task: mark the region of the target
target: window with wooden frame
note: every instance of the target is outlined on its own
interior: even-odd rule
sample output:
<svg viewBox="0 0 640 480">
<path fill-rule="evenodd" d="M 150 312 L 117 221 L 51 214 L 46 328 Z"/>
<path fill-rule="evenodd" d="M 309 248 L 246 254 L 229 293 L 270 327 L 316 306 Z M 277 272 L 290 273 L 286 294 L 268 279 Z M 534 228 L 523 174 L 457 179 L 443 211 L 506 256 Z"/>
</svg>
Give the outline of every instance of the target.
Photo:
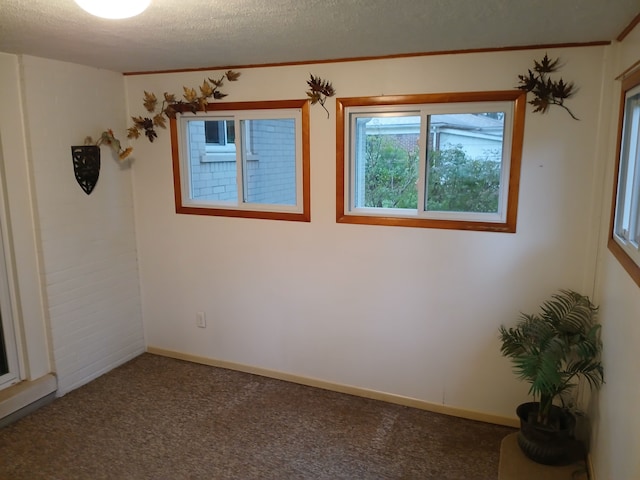
<svg viewBox="0 0 640 480">
<path fill-rule="evenodd" d="M 614 180 L 612 208 L 608 246 L 610 250 L 636 283 L 640 286 L 640 70 L 624 78 L 622 82 L 615 175 Z"/>
<path fill-rule="evenodd" d="M 287 101 L 211 103 L 203 113 L 180 112 L 170 121 L 176 213 L 299 221 L 310 222 L 309 100 L 285 100 Z"/>
<path fill-rule="evenodd" d="M 520 90 L 348 98 L 337 99 L 337 222 L 344 223 L 511 232 L 516 230 L 518 191 L 524 124 L 526 93 Z"/>
</svg>

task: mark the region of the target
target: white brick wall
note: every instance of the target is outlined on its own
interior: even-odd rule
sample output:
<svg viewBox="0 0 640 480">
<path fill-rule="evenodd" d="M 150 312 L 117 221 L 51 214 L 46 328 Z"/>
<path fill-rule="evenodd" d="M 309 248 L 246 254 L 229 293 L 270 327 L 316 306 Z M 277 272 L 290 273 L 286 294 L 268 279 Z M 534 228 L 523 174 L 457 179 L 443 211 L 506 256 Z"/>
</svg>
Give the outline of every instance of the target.
<svg viewBox="0 0 640 480">
<path fill-rule="evenodd" d="M 254 152 L 260 160 L 249 173 L 249 201 L 258 203 L 295 204 L 296 199 L 295 182 L 295 129 L 293 120 L 261 120 L 253 122 L 252 139 L 254 147 Z"/>
<path fill-rule="evenodd" d="M 59 382 L 59 395 L 68 392 L 144 351 L 131 180 L 131 168 L 122 168 L 108 147 L 101 148 L 101 173 L 95 190 L 88 196 L 81 190 L 74 177 L 70 151 L 71 145 L 82 144 L 85 135 L 97 137 L 101 131 L 110 128 L 125 142 L 126 124 L 123 77 L 117 73 L 32 57 L 23 57 L 23 83 L 26 94 L 25 113 L 35 188 L 35 194 L 39 224 L 54 364 Z"/>
</svg>

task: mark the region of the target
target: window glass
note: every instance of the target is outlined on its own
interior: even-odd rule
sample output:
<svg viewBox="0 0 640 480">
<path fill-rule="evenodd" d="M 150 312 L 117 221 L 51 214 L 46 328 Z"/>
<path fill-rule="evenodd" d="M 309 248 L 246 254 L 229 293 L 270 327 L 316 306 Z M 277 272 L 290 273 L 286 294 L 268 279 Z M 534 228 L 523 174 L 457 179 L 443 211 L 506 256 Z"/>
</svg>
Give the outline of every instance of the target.
<svg viewBox="0 0 640 480">
<path fill-rule="evenodd" d="M 389 113 L 384 115 L 376 116 L 356 116 L 354 145 L 355 207 L 417 209 L 418 202 L 416 185 L 418 178 L 418 161 L 420 126 L 420 116 L 400 113 Z"/>
<path fill-rule="evenodd" d="M 504 122 L 505 112 L 482 112 L 473 114 L 469 113 L 438 115 L 431 115 L 428 119 L 427 182 L 425 211 L 466 212 L 499 214 L 500 210 L 501 176 L 503 164 Z"/>
<path fill-rule="evenodd" d="M 206 135 L 207 125 L 215 125 L 224 124 L 226 121 L 206 121 L 184 117 L 184 124 L 188 141 L 188 159 L 189 163 L 187 171 L 190 181 L 189 190 L 190 194 L 187 201 L 210 202 L 225 202 L 236 201 L 238 196 L 237 181 L 237 162 L 234 143 L 232 152 L 209 152 L 206 147 L 208 146 L 210 137 Z"/>
<path fill-rule="evenodd" d="M 242 131 L 251 131 L 252 148 L 247 143 L 248 139 L 243 136 L 243 152 L 252 152 L 252 156 L 244 156 L 244 162 L 245 202 L 250 203 L 282 205 L 296 205 L 296 124 L 294 119 L 241 120 Z M 261 160 L 256 162 L 256 157 Z"/>
</svg>

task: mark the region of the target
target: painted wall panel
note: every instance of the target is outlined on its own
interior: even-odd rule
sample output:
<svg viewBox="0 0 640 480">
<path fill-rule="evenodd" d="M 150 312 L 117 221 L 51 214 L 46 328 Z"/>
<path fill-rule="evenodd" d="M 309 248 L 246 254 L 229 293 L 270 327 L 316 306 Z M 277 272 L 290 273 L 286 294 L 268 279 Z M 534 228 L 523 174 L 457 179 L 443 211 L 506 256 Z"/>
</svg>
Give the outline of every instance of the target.
<svg viewBox="0 0 640 480">
<path fill-rule="evenodd" d="M 70 146 L 82 144 L 86 135 L 97 138 L 104 129 L 113 128 L 119 136 L 123 136 L 125 120 L 124 83 L 120 74 L 83 66 L 26 56 L 22 60 L 22 82 L 26 93 L 25 115 L 34 180 L 39 231 L 55 370 L 59 380 L 59 394 L 64 394 L 144 351 L 144 340 L 142 327 L 130 165 L 118 163 L 109 148 L 103 147 L 101 153 L 101 172 L 95 190 L 87 197 L 74 178 Z"/>
<path fill-rule="evenodd" d="M 604 157 L 604 195 L 601 220 L 601 235 L 597 276 L 598 299 L 601 306 L 602 336 L 604 344 L 603 358 L 606 382 L 590 412 L 593 419 L 593 454 L 596 480 L 634 479 L 640 477 L 640 460 L 636 454 L 640 449 L 640 417 L 634 413 L 640 398 L 640 384 L 638 380 L 638 346 L 640 342 L 640 289 L 607 248 L 606 244 L 608 239 L 617 141 L 619 105 L 621 83 L 614 79 L 640 61 L 640 27 L 637 26 L 622 42 L 615 45 L 610 67 L 607 71 L 607 87 L 610 91 L 611 105 L 608 126 L 608 143 Z"/>
<path fill-rule="evenodd" d="M 594 184 L 595 140 L 602 83 L 601 75 L 593 75 L 593 65 L 601 65 L 604 47 L 548 50 L 563 60 L 562 78 L 577 81 L 579 94 L 568 102 L 581 121 L 574 121 L 560 108 L 543 115 L 527 112 L 518 229 L 515 234 L 335 224 L 335 112 L 329 120 L 319 105 L 311 108 L 311 223 L 300 223 L 179 215 L 174 212 L 169 132 L 161 131 L 153 145 L 142 139 L 135 142 L 134 188 L 136 199 L 136 227 L 140 248 L 142 297 L 147 343 L 151 346 L 355 386 L 511 418 L 516 405 L 527 398 L 526 387 L 515 380 L 507 361 L 499 355 L 498 325 L 514 322 L 520 311 L 531 311 L 556 288 L 571 288 L 591 294 L 595 260 L 587 255 L 593 250 L 594 206 L 601 192 Z M 360 62 L 246 69 L 238 82 L 225 84 L 226 102 L 304 98 L 309 72 L 332 81 L 339 97 L 514 89 L 519 75 L 546 51 L 523 51 L 392 59 Z M 183 86 L 196 86 L 213 72 L 191 72 L 126 77 L 130 115 L 143 115 L 142 91 L 181 92 Z M 205 331 L 196 327 L 195 312 L 206 311 L 209 325 Z M 334 98 L 326 104 L 334 112 Z"/>
</svg>

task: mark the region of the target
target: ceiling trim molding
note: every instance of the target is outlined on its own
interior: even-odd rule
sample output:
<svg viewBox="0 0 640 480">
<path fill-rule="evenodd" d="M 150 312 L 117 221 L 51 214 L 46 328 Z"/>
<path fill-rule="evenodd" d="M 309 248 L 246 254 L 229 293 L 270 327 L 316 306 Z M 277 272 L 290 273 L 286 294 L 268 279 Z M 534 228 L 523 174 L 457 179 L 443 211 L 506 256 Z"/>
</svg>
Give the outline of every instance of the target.
<svg viewBox="0 0 640 480">
<path fill-rule="evenodd" d="M 594 42 L 582 42 L 518 46 L 486 48 L 425 52 L 362 57 L 343 58 L 307 61 L 239 65 L 218 66 L 150 71 L 144 71 L 124 72 L 123 76 L 129 76 L 159 74 L 177 73 L 220 70 L 234 70 L 255 68 L 276 67 L 320 64 L 365 61 L 415 57 L 445 55 L 477 53 L 485 53 L 507 51 L 541 49 L 601 46 L 611 45 L 612 41 L 596 41 Z"/>
<path fill-rule="evenodd" d="M 626 36 L 640 23 L 640 12 L 625 28 L 618 36 L 616 39 L 619 42 L 623 41 Z"/>
</svg>

